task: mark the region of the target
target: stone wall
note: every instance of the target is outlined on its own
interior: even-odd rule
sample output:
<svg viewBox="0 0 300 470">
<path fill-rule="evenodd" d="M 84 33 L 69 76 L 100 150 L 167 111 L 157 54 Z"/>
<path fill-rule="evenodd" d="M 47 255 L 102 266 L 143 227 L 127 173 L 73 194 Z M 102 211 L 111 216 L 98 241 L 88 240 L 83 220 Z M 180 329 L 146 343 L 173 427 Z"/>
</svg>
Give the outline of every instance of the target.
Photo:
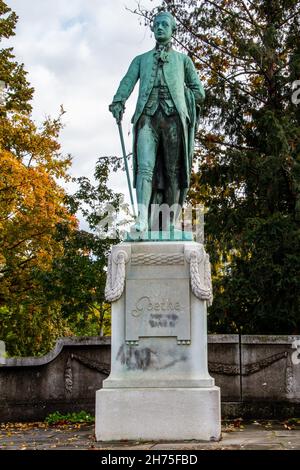
<svg viewBox="0 0 300 470">
<path fill-rule="evenodd" d="M 0 421 L 42 420 L 50 413 L 56 411 L 64 412 L 85 410 L 94 413 L 95 399 L 95 391 L 100 388 L 110 369 L 110 338 L 87 337 L 60 339 L 53 350 L 42 358 L 20 358 L 6 359 L 5 364 L 0 364 Z M 223 417 L 266 418 L 282 418 L 292 416 L 300 416 L 300 355 L 293 346 L 297 340 L 300 344 L 300 336 L 262 336 L 210 335 L 208 351 L 210 373 L 216 379 L 216 385 L 221 387 Z"/>
<path fill-rule="evenodd" d="M 54 349 L 45 356 L 38 358 L 21 358 L 7 359 L 6 364 L 0 366 L 0 421 L 15 421 L 38 420 L 44 419 L 50 413 L 56 411 L 64 412 L 85 410 L 94 413 L 95 391 L 102 387 L 102 381 L 109 375 L 110 363 L 110 338 L 82 337 L 84 338 L 66 338 L 58 340 Z"/>
<path fill-rule="evenodd" d="M 240 337 L 236 335 L 210 335 L 208 352 L 209 368 L 211 374 L 221 388 L 223 417 L 234 417 L 241 416 L 245 418 L 281 418 L 300 415 L 300 336 L 276 336 L 244 335 Z"/>
</svg>

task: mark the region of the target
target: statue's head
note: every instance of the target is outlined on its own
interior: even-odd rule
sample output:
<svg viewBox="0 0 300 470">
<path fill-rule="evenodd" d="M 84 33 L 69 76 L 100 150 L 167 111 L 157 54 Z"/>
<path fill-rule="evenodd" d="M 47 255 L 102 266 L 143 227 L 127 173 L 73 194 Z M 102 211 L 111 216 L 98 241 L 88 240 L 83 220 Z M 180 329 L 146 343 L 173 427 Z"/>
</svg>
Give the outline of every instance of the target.
<svg viewBox="0 0 300 470">
<path fill-rule="evenodd" d="M 155 15 L 151 28 L 154 33 L 157 42 L 164 43 L 168 42 L 171 38 L 176 29 L 176 23 L 175 19 L 172 14 L 166 11 L 161 11 Z"/>
</svg>

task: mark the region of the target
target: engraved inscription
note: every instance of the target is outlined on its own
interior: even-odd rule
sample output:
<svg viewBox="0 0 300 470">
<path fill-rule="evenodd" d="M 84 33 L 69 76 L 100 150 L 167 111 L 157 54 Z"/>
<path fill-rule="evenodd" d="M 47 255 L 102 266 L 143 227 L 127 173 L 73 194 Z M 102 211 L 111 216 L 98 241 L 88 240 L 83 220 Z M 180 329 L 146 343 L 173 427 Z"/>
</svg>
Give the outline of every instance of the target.
<svg viewBox="0 0 300 470">
<path fill-rule="evenodd" d="M 179 316 L 171 312 L 180 312 L 183 308 L 179 302 L 172 302 L 167 299 L 163 299 L 161 302 L 153 301 L 149 296 L 142 296 L 136 303 L 135 308 L 131 312 L 132 317 L 138 317 L 146 312 L 150 312 L 150 324 L 153 328 L 155 322 L 159 322 L 159 326 L 167 326 L 169 321 L 172 324 L 168 325 L 174 327 Z M 156 312 L 158 313 L 151 313 Z"/>
<path fill-rule="evenodd" d="M 189 286 L 189 279 L 169 279 L 166 283 L 159 280 L 128 280 L 126 284 L 126 341 L 137 341 L 142 337 L 157 337 L 161 336 L 170 337 L 177 337 L 178 340 L 190 340 L 190 309 Z"/>
<path fill-rule="evenodd" d="M 149 323 L 152 328 L 159 327 L 167 327 L 174 328 L 178 319 L 178 315 L 172 314 L 151 314 L 150 317 Z"/>
</svg>

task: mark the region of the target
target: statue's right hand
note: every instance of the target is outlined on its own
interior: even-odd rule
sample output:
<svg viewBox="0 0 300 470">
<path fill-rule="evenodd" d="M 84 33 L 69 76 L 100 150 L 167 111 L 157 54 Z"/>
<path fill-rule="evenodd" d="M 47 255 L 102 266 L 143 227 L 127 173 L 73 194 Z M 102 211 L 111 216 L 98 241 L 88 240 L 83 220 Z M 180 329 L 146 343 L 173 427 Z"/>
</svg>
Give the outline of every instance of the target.
<svg viewBox="0 0 300 470">
<path fill-rule="evenodd" d="M 114 102 L 109 105 L 109 110 L 113 115 L 117 122 L 118 123 L 120 123 L 122 119 L 125 107 L 124 106 L 122 102 L 121 101 L 119 102 Z"/>
</svg>

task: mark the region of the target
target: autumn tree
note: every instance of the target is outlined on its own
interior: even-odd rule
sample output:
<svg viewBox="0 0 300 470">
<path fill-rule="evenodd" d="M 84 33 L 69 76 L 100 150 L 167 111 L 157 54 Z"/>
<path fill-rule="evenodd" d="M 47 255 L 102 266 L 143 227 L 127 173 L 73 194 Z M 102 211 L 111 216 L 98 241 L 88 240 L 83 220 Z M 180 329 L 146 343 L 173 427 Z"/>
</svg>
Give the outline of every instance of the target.
<svg viewBox="0 0 300 470">
<path fill-rule="evenodd" d="M 192 58 L 204 83 L 207 97 L 201 113 L 201 124 L 197 140 L 197 152 L 190 196 L 191 203 L 204 203 L 207 209 L 205 230 L 207 248 L 213 261 L 215 300 L 210 312 L 210 327 L 211 331 L 255 333 L 299 333 L 300 325 L 300 105 L 292 100 L 292 88 L 294 81 L 300 78 L 300 0 L 163 0 L 162 7 L 172 12 L 176 18 L 178 27 L 175 43 Z M 154 12 L 138 11 L 147 21 Z"/>
<path fill-rule="evenodd" d="M 54 301 L 50 304 L 45 302 L 44 292 L 34 275 L 37 270 L 47 271 L 51 268 L 53 256 L 63 255 L 63 245 L 56 237 L 57 225 L 63 223 L 71 227 L 76 227 L 76 218 L 69 213 L 64 201 L 66 192 L 56 183 L 58 179 L 67 181 L 68 177 L 67 171 L 70 164 L 70 157 L 61 155 L 58 138 L 61 127 L 61 116 L 57 119 L 47 119 L 39 129 L 30 116 L 33 90 L 27 80 L 23 64 L 18 64 L 15 60 L 12 48 L 1 48 L 0 53 L 0 73 L 1 95 L 0 120 L 0 331 L 1 339 L 7 341 L 9 353 L 24 354 L 42 352 L 49 347 L 52 339 L 65 331 L 60 315 L 60 306 Z M 0 41 L 14 34 L 17 17 L 5 3 L 0 0 Z"/>
<path fill-rule="evenodd" d="M 62 156 L 58 139 L 62 124 L 63 108 L 58 119 L 48 119 L 38 128 L 31 118 L 31 101 L 33 90 L 28 83 L 24 66 L 15 62 L 12 47 L 0 50 L 0 82 L 2 86 L 0 119 L 0 338 L 6 342 L 8 353 L 18 355 L 43 354 L 49 350 L 58 336 L 75 334 L 86 335 L 108 334 L 110 330 L 110 306 L 104 301 L 107 255 L 111 244 L 118 242 L 118 232 L 112 233 L 111 226 L 123 206 L 120 194 L 115 194 L 107 185 L 110 169 L 119 169 L 121 160 L 116 157 L 102 157 L 96 164 L 94 185 L 85 177 L 77 178 L 77 192 L 68 196 L 58 183 L 69 181 L 68 170 L 71 163 L 70 156 Z M 13 36 L 17 17 L 4 2 L 0 0 L 0 39 Z M 76 220 L 79 212 L 89 228 L 83 231 Z"/>
</svg>

